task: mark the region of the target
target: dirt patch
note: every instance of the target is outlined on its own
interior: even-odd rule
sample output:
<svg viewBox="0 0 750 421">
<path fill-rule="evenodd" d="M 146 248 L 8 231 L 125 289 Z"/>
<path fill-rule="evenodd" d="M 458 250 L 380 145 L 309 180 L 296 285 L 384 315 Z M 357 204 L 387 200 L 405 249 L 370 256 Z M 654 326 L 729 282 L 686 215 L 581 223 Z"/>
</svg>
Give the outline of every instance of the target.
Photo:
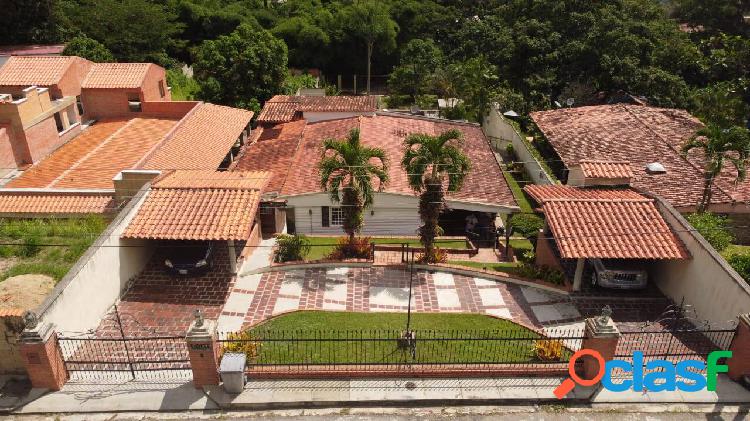
<svg viewBox="0 0 750 421">
<path fill-rule="evenodd" d="M 10 257 L 8 258 L 0 258 L 0 274 L 1 274 L 6 270 L 13 266 L 17 261 L 18 259 L 14 257 Z"/>
<path fill-rule="evenodd" d="M 0 283 L 0 309 L 7 309 L 16 308 L 24 310 L 33 309 L 43 302 L 49 293 L 54 287 L 56 282 L 53 278 L 46 275 L 34 274 L 28 274 L 11 277 Z"/>
</svg>

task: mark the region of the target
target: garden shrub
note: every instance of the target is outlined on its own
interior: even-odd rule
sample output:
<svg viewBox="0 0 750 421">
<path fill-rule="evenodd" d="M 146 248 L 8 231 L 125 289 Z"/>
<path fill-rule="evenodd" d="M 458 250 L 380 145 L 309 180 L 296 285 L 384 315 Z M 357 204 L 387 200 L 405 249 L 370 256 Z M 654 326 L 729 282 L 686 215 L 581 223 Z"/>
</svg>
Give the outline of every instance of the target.
<svg viewBox="0 0 750 421">
<path fill-rule="evenodd" d="M 249 364 L 253 362 L 257 359 L 259 349 L 261 344 L 257 341 L 253 340 L 254 339 L 249 331 L 237 333 L 229 333 L 224 343 L 223 350 L 225 352 L 238 353 L 242 353 L 246 355 L 246 364 Z"/>
<path fill-rule="evenodd" d="M 27 258 L 36 256 L 41 250 L 41 239 L 37 236 L 29 236 L 24 238 L 22 244 L 18 250 L 19 256 Z"/>
<path fill-rule="evenodd" d="M 562 341 L 550 339 L 535 340 L 533 351 L 536 358 L 542 361 L 559 361 L 562 357 L 564 348 Z"/>
<path fill-rule="evenodd" d="M 690 214 L 686 218 L 691 225 L 718 251 L 722 251 L 728 247 L 734 240 L 734 236 L 729 230 L 727 225 L 728 221 L 727 217 L 708 212 Z"/>
<path fill-rule="evenodd" d="M 750 255 L 733 255 L 728 258 L 728 262 L 738 273 L 746 281 L 750 283 Z"/>
<path fill-rule="evenodd" d="M 277 237 L 277 247 L 274 256 L 274 261 L 278 263 L 304 260 L 305 256 L 309 253 L 311 247 L 310 242 L 305 235 L 299 234 L 292 235 L 282 234 Z"/>
<path fill-rule="evenodd" d="M 371 255 L 371 237 L 354 237 L 351 241 L 349 237 L 343 237 L 339 239 L 333 251 L 327 256 L 328 259 L 333 260 L 358 259 L 369 259 Z"/>
<path fill-rule="evenodd" d="M 417 258 L 417 263 L 432 264 L 439 263 L 443 263 L 447 262 L 448 255 L 446 251 L 438 247 L 436 247 L 432 250 L 432 254 L 428 256 L 427 252 L 420 254 Z"/>
<path fill-rule="evenodd" d="M 563 272 L 555 268 L 547 266 L 539 266 L 527 263 L 522 264 L 524 265 L 519 266 L 516 272 L 519 276 L 527 278 L 544 280 L 555 285 L 565 285 L 565 276 Z"/>
<path fill-rule="evenodd" d="M 534 214 L 526 213 L 521 213 L 515 214 L 510 218 L 510 226 L 513 227 L 515 233 L 531 240 L 536 238 L 539 231 L 544 226 L 544 222 L 542 218 Z"/>
<path fill-rule="evenodd" d="M 522 252 L 519 258 L 523 263 L 532 264 L 534 263 L 536 259 L 535 252 L 532 250 L 526 250 Z"/>
</svg>

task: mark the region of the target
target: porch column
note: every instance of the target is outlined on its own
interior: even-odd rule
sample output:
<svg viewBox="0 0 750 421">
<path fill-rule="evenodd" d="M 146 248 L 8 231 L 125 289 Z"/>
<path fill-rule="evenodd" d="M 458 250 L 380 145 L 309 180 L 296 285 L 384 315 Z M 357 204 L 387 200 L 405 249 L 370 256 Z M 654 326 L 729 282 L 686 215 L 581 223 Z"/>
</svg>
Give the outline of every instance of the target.
<svg viewBox="0 0 750 421">
<path fill-rule="evenodd" d="M 729 367 L 728 376 L 735 381 L 740 381 L 743 376 L 750 376 L 750 313 L 739 316 L 739 323 L 736 329 L 735 335 L 729 349 L 732 353 L 732 357 L 727 360 L 727 364 Z"/>
<path fill-rule="evenodd" d="M 573 291 L 581 291 L 582 280 L 585 263 L 585 259 L 580 257 L 577 261 L 573 285 Z"/>
<path fill-rule="evenodd" d="M 36 325 L 27 321 L 27 329 L 22 332 L 20 350 L 32 387 L 59 391 L 68 379 L 68 373 L 65 367 L 60 348 L 58 343 L 54 325 L 47 323 Z"/>
<path fill-rule="evenodd" d="M 210 320 L 204 320 L 201 313 L 197 310 L 196 319 L 192 323 L 186 335 L 186 339 L 191 367 L 193 375 L 193 383 L 196 388 L 201 388 L 208 385 L 220 385 L 220 380 L 218 371 L 219 367 L 220 344 L 216 339 L 216 325 L 214 321 Z"/>
<path fill-rule="evenodd" d="M 237 255 L 234 240 L 227 240 L 229 262 L 230 266 L 230 270 L 232 274 L 237 274 Z"/>
</svg>

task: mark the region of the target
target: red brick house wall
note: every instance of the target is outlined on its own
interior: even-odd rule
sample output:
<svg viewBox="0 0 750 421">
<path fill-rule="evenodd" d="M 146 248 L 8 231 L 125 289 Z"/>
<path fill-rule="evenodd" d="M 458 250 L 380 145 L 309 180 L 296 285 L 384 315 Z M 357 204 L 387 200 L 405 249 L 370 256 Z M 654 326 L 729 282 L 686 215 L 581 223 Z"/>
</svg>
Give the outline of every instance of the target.
<svg viewBox="0 0 750 421">
<path fill-rule="evenodd" d="M 51 117 L 29 128 L 25 132 L 26 141 L 28 144 L 29 151 L 32 162 L 36 162 L 43 158 L 62 145 L 80 133 L 80 124 L 70 129 L 61 136 L 58 133 L 54 118 Z"/>
<path fill-rule="evenodd" d="M 59 98 L 65 96 L 76 96 L 81 94 L 81 85 L 84 79 L 89 72 L 93 63 L 87 60 L 79 58 L 71 64 L 57 85 L 50 86 L 50 93 L 53 98 Z"/>
<path fill-rule="evenodd" d="M 0 169 L 0 174 L 4 173 L 9 169 L 16 168 L 15 156 L 11 142 L 10 134 L 9 132 L 11 128 L 0 126 Z"/>
<path fill-rule="evenodd" d="M 152 65 L 147 72 L 142 85 L 141 84 L 142 94 L 142 101 L 171 101 L 171 94 L 167 88 L 166 73 L 165 69 L 159 66 Z M 161 95 L 160 84 L 162 83 L 164 95 Z"/>
<path fill-rule="evenodd" d="M 167 87 L 165 69 L 154 65 L 149 68 L 140 87 L 128 89 L 116 88 L 107 89 L 99 88 L 83 88 L 82 93 L 82 101 L 86 118 L 126 117 L 133 118 L 144 115 L 147 111 L 143 106 L 143 102 L 170 101 L 171 96 Z M 142 104 L 142 112 L 132 112 L 129 107 L 128 100 L 128 94 L 137 94 Z M 164 96 L 162 96 L 159 88 L 161 82 L 164 86 Z"/>
</svg>

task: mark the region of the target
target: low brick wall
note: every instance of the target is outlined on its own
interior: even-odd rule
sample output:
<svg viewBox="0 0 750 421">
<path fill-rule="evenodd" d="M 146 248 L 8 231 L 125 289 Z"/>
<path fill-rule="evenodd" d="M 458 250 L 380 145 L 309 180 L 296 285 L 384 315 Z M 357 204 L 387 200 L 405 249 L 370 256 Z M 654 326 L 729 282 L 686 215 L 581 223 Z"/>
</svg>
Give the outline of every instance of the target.
<svg viewBox="0 0 750 421">
<path fill-rule="evenodd" d="M 19 348 L 19 337 L 24 325 L 20 310 L 0 310 L 0 374 L 22 374 L 26 372 Z"/>
</svg>

